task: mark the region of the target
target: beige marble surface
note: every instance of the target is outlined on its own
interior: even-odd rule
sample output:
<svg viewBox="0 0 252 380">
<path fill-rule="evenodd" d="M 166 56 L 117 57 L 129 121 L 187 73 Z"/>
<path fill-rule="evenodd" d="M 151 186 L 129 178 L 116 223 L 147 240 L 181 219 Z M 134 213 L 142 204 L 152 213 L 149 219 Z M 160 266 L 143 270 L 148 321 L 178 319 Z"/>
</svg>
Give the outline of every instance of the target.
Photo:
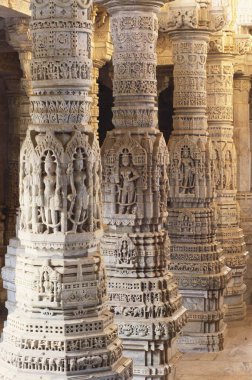
<svg viewBox="0 0 252 380">
<path fill-rule="evenodd" d="M 228 327 L 225 346 L 224 350 L 218 353 L 188 353 L 183 355 L 177 363 L 176 374 L 175 380 L 252 380 L 252 306 L 248 306 L 247 316 L 244 321 L 230 322 Z"/>
</svg>

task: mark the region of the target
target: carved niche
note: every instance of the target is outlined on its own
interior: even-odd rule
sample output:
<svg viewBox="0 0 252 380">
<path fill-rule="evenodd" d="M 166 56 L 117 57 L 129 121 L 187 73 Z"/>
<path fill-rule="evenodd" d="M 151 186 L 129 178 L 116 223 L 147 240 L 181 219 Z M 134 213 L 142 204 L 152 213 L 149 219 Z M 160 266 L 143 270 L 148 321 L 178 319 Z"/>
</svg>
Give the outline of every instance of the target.
<svg viewBox="0 0 252 380">
<path fill-rule="evenodd" d="M 100 227 L 101 193 L 99 183 L 99 177 L 101 169 L 98 143 L 87 134 L 77 131 L 69 133 L 60 134 L 49 132 L 32 133 L 28 130 L 26 139 L 21 151 L 20 190 L 20 204 L 21 208 L 20 227 L 22 231 L 37 233 L 69 233 L 93 231 Z"/>
</svg>

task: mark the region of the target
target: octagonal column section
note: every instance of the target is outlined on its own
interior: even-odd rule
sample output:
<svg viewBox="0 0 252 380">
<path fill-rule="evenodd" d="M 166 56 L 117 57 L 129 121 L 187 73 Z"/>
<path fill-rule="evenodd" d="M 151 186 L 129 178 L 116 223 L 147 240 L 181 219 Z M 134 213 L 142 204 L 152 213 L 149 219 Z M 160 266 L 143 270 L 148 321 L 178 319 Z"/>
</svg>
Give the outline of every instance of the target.
<svg viewBox="0 0 252 380">
<path fill-rule="evenodd" d="M 212 163 L 212 176 L 215 183 L 217 223 L 217 238 L 220 242 L 225 256 L 225 262 L 232 270 L 232 277 L 228 284 L 224 294 L 224 302 L 227 307 L 225 314 L 226 321 L 245 318 L 246 313 L 246 305 L 243 298 L 246 288 L 243 277 L 246 270 L 246 260 L 248 253 L 246 249 L 243 232 L 239 225 L 239 207 L 236 199 L 237 189 L 236 181 L 237 165 L 236 151 L 233 139 L 233 80 L 234 44 L 232 32 L 222 32 L 213 35 L 210 41 L 207 63 L 207 83 L 208 105 L 207 109 L 209 133 L 212 141 L 213 152 Z"/>
<path fill-rule="evenodd" d="M 169 270 L 169 239 L 163 225 L 167 218 L 168 164 L 168 152 L 164 139 L 157 126 L 156 90 L 156 54 L 155 49 L 158 31 L 157 13 L 163 2 L 153 1 L 138 1 L 130 5 L 120 2 L 104 1 L 111 16 L 111 27 L 114 50 L 113 60 L 114 68 L 113 88 L 115 100 L 113 111 L 114 130 L 108 133 L 102 148 L 104 221 L 108 226 L 101 245 L 109 278 L 109 305 L 114 312 L 119 329 L 119 335 L 123 340 L 124 352 L 134 360 L 134 379 L 169 379 L 173 376 L 172 361 L 175 350 L 174 343 L 185 322 L 185 310 L 182 306 L 182 300 L 173 277 Z"/>
<path fill-rule="evenodd" d="M 214 181 L 211 174 L 211 160 L 212 148 L 208 132 L 206 109 L 207 105 L 206 82 L 206 64 L 208 43 L 210 34 L 223 15 L 219 12 L 215 13 L 209 2 L 188 1 L 185 7 L 181 0 L 176 0 L 169 5 L 166 16 L 163 12 L 160 21 L 160 27 L 162 31 L 169 32 L 172 42 L 174 66 L 174 103 L 175 113 L 173 119 L 173 131 L 168 144 L 170 155 L 170 169 L 169 174 L 170 184 L 168 229 L 171 240 L 171 268 L 176 277 L 183 297 L 184 305 L 188 310 L 188 323 L 183 330 L 183 335 L 179 341 L 181 350 L 217 351 L 223 348 L 225 325 L 223 321 L 224 310 L 223 305 L 223 294 L 227 281 L 230 276 L 230 271 L 224 264 L 224 258 L 219 244 L 216 239 L 216 233 L 215 216 L 213 208 L 213 193 Z"/>
<path fill-rule="evenodd" d="M 91 16 L 92 1 L 78 0 L 31 0 L 32 16 L 30 26 L 32 38 L 32 49 L 31 72 L 32 77 L 31 120 L 20 154 L 20 209 L 19 238 L 24 251 L 17 251 L 16 268 L 16 305 L 8 317 L 0 347 L 0 379 L 8 380 L 17 378 L 21 380 L 85 378 L 92 377 L 99 379 L 130 379 L 132 371 L 131 361 L 122 357 L 122 345 L 117 335 L 117 327 L 114 323 L 113 316 L 104 303 L 107 299 L 105 271 L 99 251 L 99 241 L 102 234 L 100 211 L 100 175 L 101 167 L 99 146 L 92 128 L 89 123 L 91 99 L 88 95 L 92 83 L 91 38 L 92 25 Z"/>
</svg>

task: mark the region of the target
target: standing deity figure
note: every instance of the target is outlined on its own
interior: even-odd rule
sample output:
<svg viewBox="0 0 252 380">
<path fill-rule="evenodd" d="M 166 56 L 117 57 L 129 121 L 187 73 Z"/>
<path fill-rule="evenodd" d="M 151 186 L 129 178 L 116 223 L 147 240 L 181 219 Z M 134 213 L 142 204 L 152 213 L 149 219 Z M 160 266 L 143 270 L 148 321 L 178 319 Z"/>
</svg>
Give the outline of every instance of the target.
<svg viewBox="0 0 252 380">
<path fill-rule="evenodd" d="M 132 213 L 133 207 L 136 203 L 136 186 L 135 182 L 139 177 L 137 170 L 133 166 L 131 162 L 131 157 L 127 149 L 124 149 L 120 159 L 119 170 L 119 183 L 118 202 L 120 206 L 119 209 L 119 213 Z"/>
<path fill-rule="evenodd" d="M 232 189 L 232 161 L 230 151 L 227 151 L 225 157 L 224 175 L 224 185 L 225 189 L 230 190 Z"/>
<path fill-rule="evenodd" d="M 180 169 L 180 193 L 186 194 L 191 193 L 193 193 L 195 185 L 195 165 L 193 159 L 191 158 L 190 151 L 188 147 L 185 147 L 182 151 Z"/>
<path fill-rule="evenodd" d="M 101 195 L 100 176 L 100 163 L 99 161 L 95 161 L 93 171 L 93 181 L 94 201 L 94 218 L 98 228 L 100 227 L 101 213 Z"/>
<path fill-rule="evenodd" d="M 73 224 L 72 228 L 72 232 L 84 232 L 84 224 L 88 217 L 89 194 L 87 185 L 86 184 L 87 178 L 87 174 L 84 165 L 83 153 L 82 153 L 81 149 L 78 149 L 73 163 L 73 170 L 70 166 L 68 169 L 68 173 L 71 190 L 71 194 L 68 195 L 68 200 L 70 201 L 70 205 L 68 213 L 68 217 Z"/>
<path fill-rule="evenodd" d="M 32 210 L 31 206 L 32 194 L 31 195 L 32 187 L 32 180 L 31 169 L 31 165 L 29 161 L 26 161 L 24 165 L 24 176 L 22 182 L 22 188 L 20 193 L 21 213 L 21 225 L 23 229 L 29 229 L 29 226 L 32 220 Z"/>
<path fill-rule="evenodd" d="M 43 180 L 44 186 L 44 210 L 43 214 L 44 218 L 44 222 L 47 228 L 45 232 L 49 233 L 51 227 L 55 233 L 56 232 L 59 231 L 60 222 L 60 218 L 59 214 L 62 208 L 62 204 L 61 187 L 57 173 L 56 163 L 51 152 L 49 150 L 45 159 L 44 169 L 45 175 Z"/>
<path fill-rule="evenodd" d="M 37 233 L 38 231 L 38 224 L 39 226 L 38 219 L 38 210 L 42 205 L 42 196 L 41 179 L 40 174 L 41 170 L 39 165 L 33 165 L 32 186 L 32 226 L 33 232 Z"/>
<path fill-rule="evenodd" d="M 222 181 L 221 180 L 220 162 L 219 157 L 218 151 L 215 148 L 214 150 L 214 155 L 212 163 L 212 173 L 216 189 L 220 189 Z"/>
<path fill-rule="evenodd" d="M 48 272 L 44 272 L 43 277 L 42 286 L 42 290 L 43 292 L 49 300 L 51 300 L 52 292 L 52 286 Z"/>
</svg>

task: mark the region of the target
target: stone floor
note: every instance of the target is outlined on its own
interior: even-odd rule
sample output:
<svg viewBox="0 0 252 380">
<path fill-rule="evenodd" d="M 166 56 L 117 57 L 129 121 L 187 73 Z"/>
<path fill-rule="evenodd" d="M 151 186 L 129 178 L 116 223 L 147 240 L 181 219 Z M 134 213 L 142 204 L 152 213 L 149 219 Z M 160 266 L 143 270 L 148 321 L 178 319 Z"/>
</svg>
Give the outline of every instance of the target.
<svg viewBox="0 0 252 380">
<path fill-rule="evenodd" d="M 228 329 L 226 338 L 225 349 L 218 353 L 188 353 L 183 355 L 177 363 L 176 374 L 175 380 L 252 380 L 252 306 L 248 306 L 247 315 L 245 321 L 232 322 L 228 324 Z"/>
</svg>

